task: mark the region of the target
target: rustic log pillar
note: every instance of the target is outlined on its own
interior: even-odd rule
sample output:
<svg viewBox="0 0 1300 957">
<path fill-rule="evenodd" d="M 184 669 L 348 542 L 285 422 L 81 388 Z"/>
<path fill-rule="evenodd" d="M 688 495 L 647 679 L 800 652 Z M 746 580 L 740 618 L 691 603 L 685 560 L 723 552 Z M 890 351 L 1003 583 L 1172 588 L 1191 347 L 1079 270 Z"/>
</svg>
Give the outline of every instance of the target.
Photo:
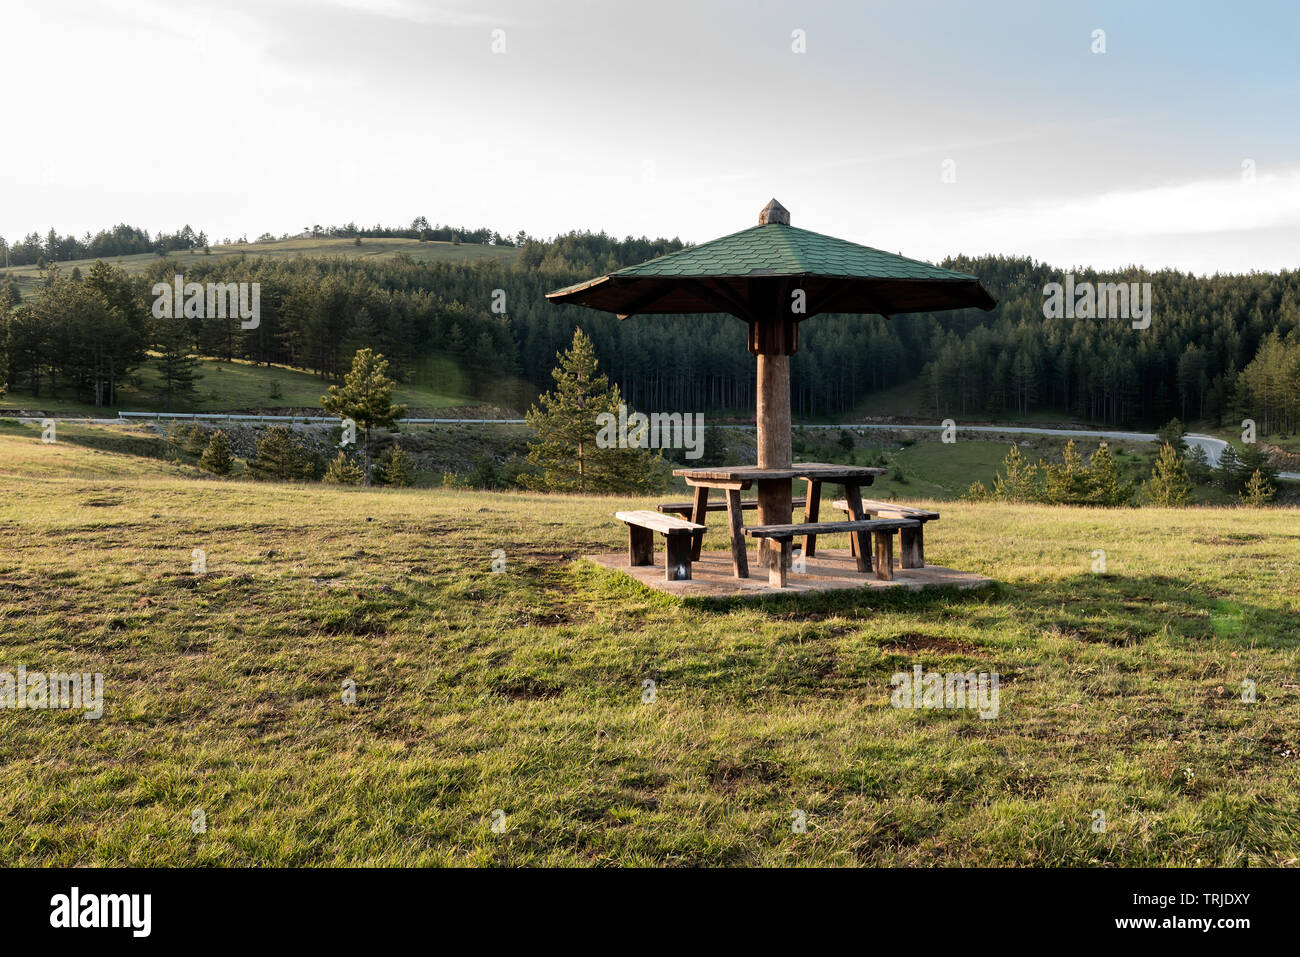
<svg viewBox="0 0 1300 957">
<path fill-rule="evenodd" d="M 792 289 L 783 285 L 773 288 L 774 300 L 765 303 L 749 316 L 749 351 L 757 356 L 757 464 L 759 468 L 788 469 L 792 464 L 790 381 L 790 356 L 797 351 L 798 325 L 790 307 Z M 769 481 L 757 480 L 757 522 L 761 525 L 792 523 L 792 479 Z M 760 564 L 772 566 L 771 558 L 777 556 L 782 568 L 789 566 L 790 547 L 778 548 L 762 537 L 759 541 Z M 760 213 L 759 225 L 790 225 L 789 212 L 773 199 Z"/>
<path fill-rule="evenodd" d="M 757 361 L 757 462 L 759 468 L 790 468 L 792 461 L 789 355 L 776 355 L 758 354 Z M 788 514 L 784 521 L 790 520 Z"/>
<path fill-rule="evenodd" d="M 761 354 L 757 355 L 757 464 L 759 468 L 789 468 L 792 462 L 790 403 L 789 355 Z M 762 525 L 790 524 L 792 520 L 792 480 L 757 481 L 757 524 Z M 764 539 L 759 539 L 760 566 L 769 565 L 783 553 Z"/>
</svg>

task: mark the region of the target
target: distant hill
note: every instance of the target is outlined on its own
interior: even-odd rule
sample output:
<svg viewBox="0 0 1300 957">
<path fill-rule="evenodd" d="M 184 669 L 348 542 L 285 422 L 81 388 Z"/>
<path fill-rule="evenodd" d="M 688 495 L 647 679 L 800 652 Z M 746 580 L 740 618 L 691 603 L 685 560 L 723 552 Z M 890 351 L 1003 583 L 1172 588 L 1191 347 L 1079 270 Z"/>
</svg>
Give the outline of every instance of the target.
<svg viewBox="0 0 1300 957">
<path fill-rule="evenodd" d="M 201 357 L 198 368 L 197 394 L 194 401 L 178 403 L 172 412 L 228 412 L 322 414 L 319 401 L 331 384 L 309 371 L 276 365 L 259 365 L 240 359 L 230 362 Z M 136 411 L 166 411 L 156 392 L 158 374 L 152 362 L 142 366 L 137 374 L 138 382 L 125 383 L 120 387 L 117 406 L 99 408 L 66 396 L 54 400 L 44 395 L 38 399 L 20 388 L 0 398 L 0 416 L 39 412 L 67 415 L 112 416 L 119 410 Z M 411 416 L 447 414 L 440 410 L 481 405 L 480 400 L 457 393 L 455 375 L 449 370 L 444 377 L 446 386 L 440 391 L 411 383 L 401 383 L 394 390 L 394 400 L 407 405 Z"/>
<path fill-rule="evenodd" d="M 166 257 L 151 253 L 101 258 L 104 262 L 118 266 L 130 273 L 141 273 L 163 257 L 184 266 L 193 263 L 215 264 L 225 259 L 242 257 L 277 259 L 336 257 L 369 260 L 391 259 L 403 254 L 416 261 L 460 263 L 485 260 L 501 264 L 512 264 L 521 252 L 517 247 L 394 238 L 362 238 L 359 246 L 353 239 L 323 238 L 297 238 L 225 245 L 212 245 L 207 255 L 202 250 L 170 252 Z M 0 277 L 13 276 L 24 297 L 36 289 L 41 271 L 35 264 L 0 268 Z M 78 267 L 84 273 L 96 259 L 59 261 L 60 268 L 65 274 Z"/>
</svg>

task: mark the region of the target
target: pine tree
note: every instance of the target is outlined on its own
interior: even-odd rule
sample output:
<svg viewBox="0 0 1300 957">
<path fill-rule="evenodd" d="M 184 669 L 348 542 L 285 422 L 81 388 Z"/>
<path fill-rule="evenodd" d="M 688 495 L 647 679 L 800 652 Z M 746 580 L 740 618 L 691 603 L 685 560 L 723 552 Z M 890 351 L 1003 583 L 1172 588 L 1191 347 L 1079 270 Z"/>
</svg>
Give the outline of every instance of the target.
<svg viewBox="0 0 1300 957">
<path fill-rule="evenodd" d="M 1175 417 L 1168 422 L 1157 431 L 1157 438 L 1163 444 L 1172 444 L 1176 450 L 1181 452 L 1188 448 L 1185 441 L 1186 429 L 1180 420 Z"/>
<path fill-rule="evenodd" d="M 1267 452 L 1262 449 L 1259 444 L 1251 443 L 1245 445 L 1239 456 L 1239 474 L 1244 478 L 1256 471 L 1260 472 L 1264 480 L 1270 483 L 1276 479 L 1278 469 L 1270 460 Z"/>
<path fill-rule="evenodd" d="M 414 467 L 411 459 L 398 445 L 394 445 L 381 454 L 375 466 L 374 479 L 377 484 L 399 487 L 410 487 L 414 482 Z"/>
<path fill-rule="evenodd" d="M 1053 504 L 1067 504 L 1076 505 L 1087 504 L 1092 501 L 1092 477 L 1072 439 L 1070 439 L 1064 451 L 1062 465 L 1049 464 L 1045 469 L 1044 497 L 1047 502 Z"/>
<path fill-rule="evenodd" d="M 991 495 L 995 500 L 1022 503 L 1042 500 L 1041 483 L 1041 463 L 1027 463 L 1021 453 L 1018 446 L 1013 444 L 1003 462 L 1004 476 L 1001 472 L 996 477 Z"/>
<path fill-rule="evenodd" d="M 174 401 L 192 398 L 196 392 L 195 381 L 202 377 L 197 373 L 198 361 L 192 354 L 193 338 L 185 319 L 161 319 L 155 329 L 155 348 L 158 353 L 157 362 L 159 373 L 158 395 L 164 399 L 166 410 L 171 412 Z"/>
<path fill-rule="evenodd" d="M 208 442 L 206 450 L 202 454 L 199 464 L 201 468 L 216 475 L 224 476 L 230 473 L 233 462 L 226 437 L 222 431 L 218 430 L 213 433 Z"/>
<path fill-rule="evenodd" d="M 355 486 L 360 484 L 363 478 L 361 467 L 344 451 L 340 450 L 335 458 L 331 460 L 322 480 L 324 483 Z"/>
<path fill-rule="evenodd" d="M 1217 482 L 1223 490 L 1231 494 L 1239 490 L 1245 477 L 1242 473 L 1240 461 L 1234 446 L 1230 443 L 1221 451 L 1215 471 L 1215 477 Z"/>
<path fill-rule="evenodd" d="M 281 480 L 289 480 L 311 478 L 313 463 L 293 438 L 288 428 L 274 425 L 258 443 L 257 455 L 251 466 L 254 473 L 263 477 Z"/>
<path fill-rule="evenodd" d="M 205 451 L 209 444 L 208 439 L 203 430 L 199 425 L 195 424 L 190 426 L 186 434 L 186 451 L 194 455 L 202 455 Z"/>
<path fill-rule="evenodd" d="M 1091 458 L 1089 466 L 1092 503 L 1109 507 L 1126 506 L 1131 503 L 1134 490 L 1133 485 L 1122 480 L 1116 461 L 1110 451 L 1107 443 L 1102 441 Z"/>
<path fill-rule="evenodd" d="M 661 490 L 665 483 L 665 465 L 661 456 L 640 448 L 600 447 L 597 437 L 601 427 L 597 417 L 607 413 L 617 418 L 624 403 L 617 385 L 611 385 L 606 375 L 600 374 L 593 344 L 580 328 L 575 331 L 570 350 L 557 356 L 559 365 L 552 371 L 556 389 L 540 397 L 525 418 L 537 435 L 529 444 L 528 460 L 539 472 L 520 477 L 531 488 L 554 491 L 601 492 L 645 492 Z"/>
<path fill-rule="evenodd" d="M 346 375 L 343 387 L 333 385 L 321 401 L 325 410 L 344 418 L 349 418 L 364 431 L 363 485 L 369 486 L 371 461 L 370 434 L 373 428 L 388 428 L 407 413 L 406 405 L 395 405 L 390 399 L 394 382 L 385 375 L 389 364 L 383 356 L 365 347 L 355 353 L 350 372 Z"/>
<path fill-rule="evenodd" d="M 1276 492 L 1275 488 L 1258 468 L 1252 474 L 1245 488 L 1240 494 L 1240 498 L 1243 504 L 1254 507 L 1262 507 L 1272 500 Z"/>
<path fill-rule="evenodd" d="M 1206 483 L 1212 475 L 1208 460 L 1208 455 L 1205 446 L 1198 444 L 1192 446 L 1185 457 L 1189 477 L 1194 483 L 1201 484 Z"/>
<path fill-rule="evenodd" d="M 1165 443 L 1162 447 L 1151 476 L 1143 488 L 1145 500 L 1151 504 L 1160 507 L 1181 507 L 1187 505 L 1191 498 L 1191 484 L 1187 474 L 1182 454 L 1170 443 Z"/>
</svg>

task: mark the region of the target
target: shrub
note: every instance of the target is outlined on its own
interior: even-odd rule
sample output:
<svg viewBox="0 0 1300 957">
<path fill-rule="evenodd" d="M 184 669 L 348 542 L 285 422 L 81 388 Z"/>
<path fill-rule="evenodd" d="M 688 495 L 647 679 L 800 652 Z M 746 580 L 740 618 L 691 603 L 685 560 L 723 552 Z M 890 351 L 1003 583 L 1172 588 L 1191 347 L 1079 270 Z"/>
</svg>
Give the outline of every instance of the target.
<svg viewBox="0 0 1300 957">
<path fill-rule="evenodd" d="M 516 454 L 510 456 L 505 462 L 502 468 L 502 476 L 504 484 L 509 488 L 526 488 L 527 477 L 532 471 L 532 467 L 523 456 Z"/>
</svg>

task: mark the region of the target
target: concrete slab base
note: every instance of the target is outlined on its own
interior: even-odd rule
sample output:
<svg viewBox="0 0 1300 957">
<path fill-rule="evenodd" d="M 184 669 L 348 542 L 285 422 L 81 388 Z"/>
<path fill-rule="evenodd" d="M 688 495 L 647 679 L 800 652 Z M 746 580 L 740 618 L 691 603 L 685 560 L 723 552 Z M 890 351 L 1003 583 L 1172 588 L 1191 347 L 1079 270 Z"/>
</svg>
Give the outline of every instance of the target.
<svg viewBox="0 0 1300 957">
<path fill-rule="evenodd" d="M 730 551 L 703 551 L 700 560 L 692 564 L 692 581 L 665 581 L 662 543 L 656 542 L 655 566 L 629 566 L 626 552 L 596 554 L 585 556 L 600 566 L 629 575 L 648 587 L 666 593 L 687 597 L 755 597 L 767 595 L 814 593 L 844 589 L 873 589 L 884 590 L 900 588 L 916 591 L 934 588 L 972 589 L 991 585 L 994 580 L 983 575 L 932 565 L 917 569 L 895 568 L 893 581 L 876 580 L 873 572 L 863 573 L 857 570 L 855 561 L 847 549 L 819 549 L 815 557 L 807 561 L 803 571 L 790 570 L 786 589 L 768 585 L 767 570 L 759 565 L 756 547 L 749 550 L 750 578 L 735 579 Z"/>
</svg>

